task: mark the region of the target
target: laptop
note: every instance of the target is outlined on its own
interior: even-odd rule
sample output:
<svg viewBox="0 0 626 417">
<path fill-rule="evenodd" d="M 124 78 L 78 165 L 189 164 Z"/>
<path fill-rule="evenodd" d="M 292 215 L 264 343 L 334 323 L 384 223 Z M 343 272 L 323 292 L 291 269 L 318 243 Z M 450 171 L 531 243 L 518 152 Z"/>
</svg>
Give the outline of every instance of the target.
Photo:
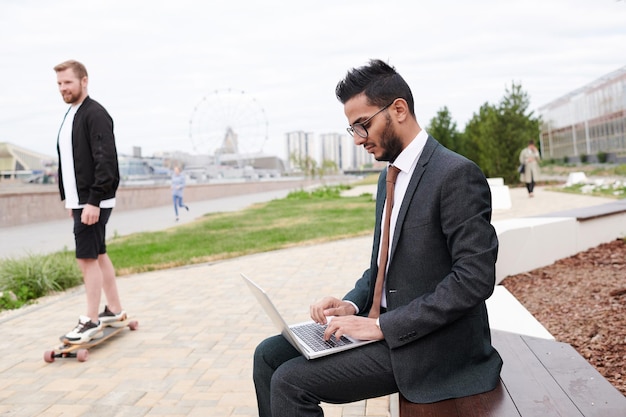
<svg viewBox="0 0 626 417">
<path fill-rule="evenodd" d="M 261 305 L 274 324 L 285 338 L 288 341 L 308 360 L 314 359 L 362 346 L 376 341 L 355 339 L 345 335 L 337 340 L 333 335 L 329 341 L 323 340 L 323 335 L 326 325 L 319 324 L 311 320 L 306 322 L 291 325 L 287 325 L 285 321 L 276 308 L 265 291 L 244 274 L 241 275 L 255 297 Z"/>
</svg>

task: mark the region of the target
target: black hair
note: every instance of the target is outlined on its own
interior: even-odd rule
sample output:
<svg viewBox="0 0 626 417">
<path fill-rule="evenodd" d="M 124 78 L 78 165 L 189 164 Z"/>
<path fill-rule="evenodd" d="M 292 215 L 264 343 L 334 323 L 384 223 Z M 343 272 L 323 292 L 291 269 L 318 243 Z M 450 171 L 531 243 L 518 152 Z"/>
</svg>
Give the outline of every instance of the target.
<svg viewBox="0 0 626 417">
<path fill-rule="evenodd" d="M 376 59 L 371 59 L 369 64 L 358 68 L 354 68 L 348 71 L 344 79 L 337 84 L 335 92 L 339 101 L 343 104 L 359 94 L 364 93 L 367 98 L 369 103 L 376 106 L 382 107 L 387 105 L 397 98 L 402 98 L 407 102 L 410 113 L 414 116 L 414 101 L 410 88 L 404 79 L 396 72 L 395 68 L 380 60 Z"/>
</svg>

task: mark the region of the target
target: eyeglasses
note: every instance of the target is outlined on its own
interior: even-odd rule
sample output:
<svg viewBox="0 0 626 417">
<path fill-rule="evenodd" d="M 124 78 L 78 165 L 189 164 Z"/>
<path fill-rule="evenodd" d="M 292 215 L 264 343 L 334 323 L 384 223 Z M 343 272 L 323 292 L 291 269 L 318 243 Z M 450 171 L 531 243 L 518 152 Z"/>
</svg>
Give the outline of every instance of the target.
<svg viewBox="0 0 626 417">
<path fill-rule="evenodd" d="M 358 122 L 351 125 L 347 128 L 348 133 L 352 136 L 355 134 L 362 138 L 368 138 L 368 132 L 365 126 L 377 115 L 386 109 L 393 104 L 395 100 L 383 107 L 363 122 Z"/>
</svg>

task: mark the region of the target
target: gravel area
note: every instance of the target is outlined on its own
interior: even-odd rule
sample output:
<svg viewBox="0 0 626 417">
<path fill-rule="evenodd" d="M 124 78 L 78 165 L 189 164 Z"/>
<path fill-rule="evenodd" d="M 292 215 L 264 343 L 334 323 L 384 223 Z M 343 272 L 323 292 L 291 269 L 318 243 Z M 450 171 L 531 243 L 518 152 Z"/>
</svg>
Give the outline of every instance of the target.
<svg viewBox="0 0 626 417">
<path fill-rule="evenodd" d="M 551 265 L 506 278 L 502 283 L 544 326 L 557 340 L 571 345 L 610 382 L 626 396 L 626 241 L 620 239 L 599 246 L 558 261 Z"/>
</svg>

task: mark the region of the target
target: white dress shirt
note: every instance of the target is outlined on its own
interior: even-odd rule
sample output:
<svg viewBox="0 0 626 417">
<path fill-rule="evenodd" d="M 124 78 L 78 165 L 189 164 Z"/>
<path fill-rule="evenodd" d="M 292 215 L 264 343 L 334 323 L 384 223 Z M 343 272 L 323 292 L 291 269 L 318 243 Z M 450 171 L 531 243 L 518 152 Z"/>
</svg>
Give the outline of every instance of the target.
<svg viewBox="0 0 626 417">
<path fill-rule="evenodd" d="M 389 240 L 389 253 L 391 253 L 393 239 L 397 220 L 401 205 L 407 190 L 409 182 L 428 138 L 428 133 L 422 129 L 418 134 L 398 156 L 392 165 L 400 169 L 395 185 L 394 192 L 394 202 L 391 217 Z M 381 305 L 386 308 L 386 278 L 383 285 Z M 384 221 L 381 221 L 381 237 L 384 229 Z M 391 261 L 388 256 L 387 270 Z M 380 262 L 380 246 L 379 251 L 378 262 Z M 384 207 L 383 212 L 383 218 L 386 209 Z"/>
</svg>

